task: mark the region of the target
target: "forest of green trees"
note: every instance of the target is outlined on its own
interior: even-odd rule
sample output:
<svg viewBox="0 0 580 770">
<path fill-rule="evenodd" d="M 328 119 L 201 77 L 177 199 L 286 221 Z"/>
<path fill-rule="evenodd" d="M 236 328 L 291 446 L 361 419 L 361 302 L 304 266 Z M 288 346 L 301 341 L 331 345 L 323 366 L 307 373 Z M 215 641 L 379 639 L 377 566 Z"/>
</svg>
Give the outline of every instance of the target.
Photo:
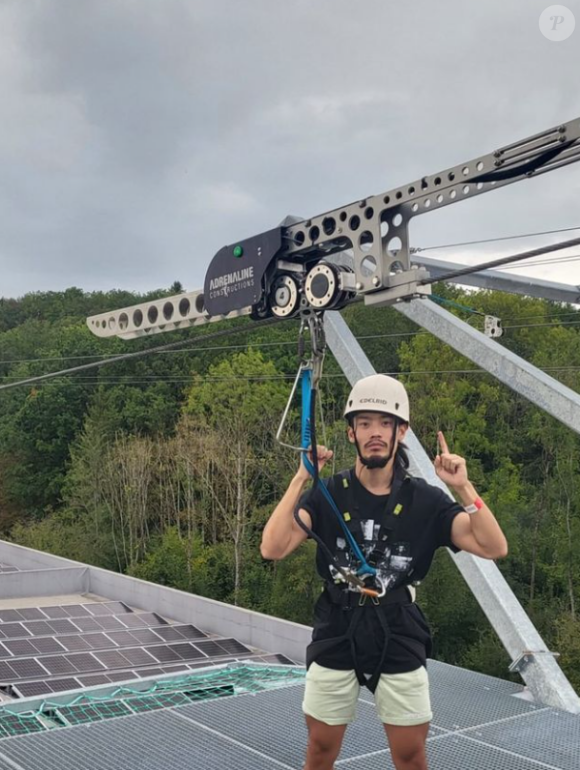
<svg viewBox="0 0 580 770">
<path fill-rule="evenodd" d="M 204 343 L 204 336 L 224 326 L 213 325 L 135 341 L 96 338 L 86 329 L 85 316 L 175 292 L 175 287 L 144 298 L 127 292 L 85 293 L 77 288 L 0 300 L 0 385 L 176 340 L 186 340 L 182 348 L 0 391 L 0 538 L 309 625 L 312 606 L 320 590 L 310 542 L 280 564 L 263 561 L 258 550 L 263 525 L 297 467 L 297 456 L 275 444 L 274 435 L 297 369 L 297 322 L 289 321 L 263 329 L 244 319 L 234 323 L 236 335 Z M 471 478 L 499 519 L 509 541 L 510 553 L 498 566 L 579 693 L 580 689 L 580 437 L 392 309 L 369 309 L 357 305 L 342 311 L 377 371 L 399 375 L 410 391 L 412 427 L 429 454 L 435 455 L 437 430 L 444 430 L 452 451 L 466 457 Z M 449 308 L 478 329 L 483 327 L 482 311 L 501 317 L 506 334 L 499 342 L 576 391 L 580 391 L 580 312 L 552 303 L 491 292 L 467 293 L 447 287 L 434 287 Z M 447 552 L 440 551 L 430 575 L 418 589 L 418 598 L 434 629 L 436 658 L 505 678 L 510 660 Z M 341 413 L 349 385 L 329 353 L 320 390 L 325 415 L 318 434 L 335 450 L 333 471 L 352 462 Z M 297 426 L 297 409 L 290 426 Z"/>
</svg>

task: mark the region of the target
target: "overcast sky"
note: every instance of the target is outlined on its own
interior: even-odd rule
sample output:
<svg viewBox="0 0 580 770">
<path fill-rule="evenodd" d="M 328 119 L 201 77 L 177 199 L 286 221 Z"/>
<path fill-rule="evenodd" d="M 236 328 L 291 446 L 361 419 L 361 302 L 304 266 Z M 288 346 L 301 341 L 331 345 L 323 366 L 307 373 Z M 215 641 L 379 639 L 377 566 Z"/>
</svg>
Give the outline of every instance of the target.
<svg viewBox="0 0 580 770">
<path fill-rule="evenodd" d="M 541 35 L 538 19 L 550 0 L 444 0 L 243 0 L 0 0 L 0 297 L 77 286 L 87 291 L 116 288 L 145 291 L 180 281 L 189 290 L 200 288 L 210 259 L 220 247 L 277 225 L 287 213 L 306 217 L 417 179 L 580 115 L 580 0 L 567 0 L 566 6 L 576 14 L 577 29 L 567 41 L 553 42 Z M 580 225 L 580 163 L 420 218 L 411 225 L 411 245 L 422 247 Z M 580 262 L 517 271 L 580 285 Z M 504 250 L 470 248 L 435 251 L 429 255 L 458 261 L 489 258 Z M 541 246 L 542 238 L 521 245 Z"/>
</svg>

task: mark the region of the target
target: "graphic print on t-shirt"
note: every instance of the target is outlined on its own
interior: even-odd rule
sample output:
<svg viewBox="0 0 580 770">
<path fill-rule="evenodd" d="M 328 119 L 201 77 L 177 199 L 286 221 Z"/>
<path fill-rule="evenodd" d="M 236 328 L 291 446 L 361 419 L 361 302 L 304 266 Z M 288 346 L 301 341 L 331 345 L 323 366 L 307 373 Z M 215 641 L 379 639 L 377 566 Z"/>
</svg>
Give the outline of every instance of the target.
<svg viewBox="0 0 580 770">
<path fill-rule="evenodd" d="M 410 573 L 412 566 L 411 544 L 407 542 L 396 542 L 386 548 L 376 563 L 377 577 L 384 586 L 388 590 L 403 582 L 403 578 Z M 360 521 L 361 532 L 364 541 L 361 545 L 361 549 L 367 560 L 375 549 L 379 537 L 380 525 L 372 519 L 365 519 Z M 359 565 L 345 538 L 337 536 L 335 554 L 339 565 L 346 570 L 357 571 Z M 329 568 L 332 578 L 336 582 L 344 582 L 344 579 L 338 570 L 331 564 Z M 355 590 L 349 585 L 349 590 Z"/>
</svg>

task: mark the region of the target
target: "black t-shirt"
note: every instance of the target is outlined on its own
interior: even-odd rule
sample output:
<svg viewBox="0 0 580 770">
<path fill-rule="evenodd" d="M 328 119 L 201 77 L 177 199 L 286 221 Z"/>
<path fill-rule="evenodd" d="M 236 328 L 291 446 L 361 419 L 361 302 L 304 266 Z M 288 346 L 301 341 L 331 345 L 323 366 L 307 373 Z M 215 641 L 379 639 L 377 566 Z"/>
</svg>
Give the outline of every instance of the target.
<svg viewBox="0 0 580 770">
<path fill-rule="evenodd" d="M 377 574 L 389 590 L 421 580 L 426 576 L 438 547 L 446 546 L 458 552 L 451 540 L 451 527 L 455 516 L 464 509 L 441 490 L 416 477 L 408 477 L 402 484 L 393 503 L 404 503 L 398 514 L 389 545 L 376 562 Z M 384 643 L 384 633 L 376 613 L 381 611 L 387 620 L 391 634 L 382 670 L 386 673 L 400 673 L 414 670 L 424 664 L 431 651 L 431 638 L 428 624 L 420 608 L 409 601 L 409 603 L 374 606 L 368 601 L 356 628 L 355 640 L 357 659 L 367 673 L 372 673 L 378 664 Z M 377 496 L 368 491 L 352 471 L 324 481 L 342 514 L 348 510 L 351 526 L 366 558 L 375 550 L 382 523 L 393 527 L 393 516 L 387 521 L 388 495 Z M 312 530 L 323 540 L 343 568 L 356 567 L 357 562 L 348 544 L 337 516 L 317 486 L 301 497 L 299 507 L 309 512 L 312 519 Z M 325 590 L 316 604 L 313 638 L 316 642 L 342 636 L 348 628 L 351 613 L 330 600 Z M 320 665 L 341 670 L 354 668 L 350 643 L 341 643 L 315 656 Z M 319 545 L 317 551 L 317 571 L 324 580 L 350 591 L 339 572 L 330 562 Z M 345 477 L 349 490 L 345 491 Z"/>
</svg>

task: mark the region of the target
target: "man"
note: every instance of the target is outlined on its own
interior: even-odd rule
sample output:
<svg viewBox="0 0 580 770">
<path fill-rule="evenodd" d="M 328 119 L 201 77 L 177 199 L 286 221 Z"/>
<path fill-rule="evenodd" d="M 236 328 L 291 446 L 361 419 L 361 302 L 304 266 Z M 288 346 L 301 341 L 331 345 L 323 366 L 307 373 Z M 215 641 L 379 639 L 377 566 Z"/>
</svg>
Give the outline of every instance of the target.
<svg viewBox="0 0 580 770">
<path fill-rule="evenodd" d="M 404 386 L 392 377 L 374 375 L 359 380 L 351 391 L 345 411 L 349 441 L 357 448 L 355 468 L 324 481 L 337 507 L 333 507 L 318 485 L 304 496 L 304 487 L 311 477 L 302 464 L 264 529 L 261 551 L 264 558 L 280 560 L 294 551 L 309 535 L 294 518 L 296 506 L 301 521 L 317 541 L 317 570 L 326 583 L 316 606 L 313 639 L 307 650 L 307 675 L 303 706 L 309 734 L 305 770 L 332 770 L 348 724 L 353 721 L 361 683 L 374 693 L 378 715 L 383 722 L 396 770 L 427 770 L 425 746 L 431 714 L 426 663 L 431 647 L 430 629 L 423 614 L 414 601 L 414 586 L 426 576 L 436 549 L 442 545 L 493 560 L 507 556 L 507 542 L 497 520 L 469 482 L 465 459 L 450 453 L 442 433 L 437 434 L 441 453 L 435 459 L 435 472 L 454 492 L 461 504 L 455 503 L 439 489 L 407 474 L 408 461 L 402 443 L 409 426 L 409 400 Z M 332 452 L 320 446 L 317 453 L 319 471 L 332 457 Z M 371 596 L 357 590 L 357 579 L 367 570 L 365 589 Z"/>
</svg>

